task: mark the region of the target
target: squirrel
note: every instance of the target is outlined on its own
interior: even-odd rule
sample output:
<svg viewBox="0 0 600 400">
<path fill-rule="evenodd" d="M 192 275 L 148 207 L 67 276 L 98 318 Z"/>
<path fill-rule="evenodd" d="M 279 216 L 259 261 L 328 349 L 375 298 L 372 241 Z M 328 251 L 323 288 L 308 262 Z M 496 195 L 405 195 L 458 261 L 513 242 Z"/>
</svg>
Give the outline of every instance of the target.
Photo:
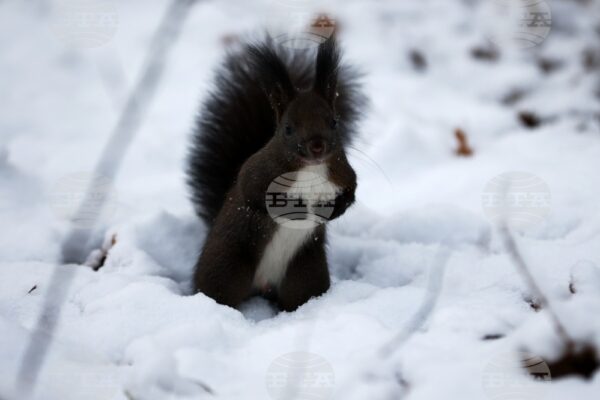
<svg viewBox="0 0 600 400">
<path fill-rule="evenodd" d="M 274 302 L 280 310 L 293 311 L 313 297 L 320 296 L 330 288 L 330 279 L 326 254 L 326 221 L 339 217 L 354 203 L 357 178 L 346 157 L 346 150 L 356 135 L 357 123 L 366 100 L 358 82 L 360 75 L 352 67 L 342 64 L 340 50 L 334 34 L 315 49 L 299 50 L 284 48 L 268 38 L 252 43 L 244 43 L 238 51 L 229 52 L 216 75 L 215 86 L 204 102 L 193 132 L 187 166 L 187 179 L 196 212 L 209 228 L 203 248 L 195 267 L 193 280 L 194 292 L 201 292 L 223 305 L 236 307 L 252 295 L 260 295 Z M 304 220 L 286 219 L 286 214 L 275 219 L 269 212 L 267 194 L 278 177 L 286 183 L 284 192 L 304 210 Z M 299 185 L 301 172 L 320 177 L 314 185 Z M 311 225 L 316 210 L 323 211 L 320 220 Z M 296 221 L 298 226 L 287 224 Z"/>
</svg>

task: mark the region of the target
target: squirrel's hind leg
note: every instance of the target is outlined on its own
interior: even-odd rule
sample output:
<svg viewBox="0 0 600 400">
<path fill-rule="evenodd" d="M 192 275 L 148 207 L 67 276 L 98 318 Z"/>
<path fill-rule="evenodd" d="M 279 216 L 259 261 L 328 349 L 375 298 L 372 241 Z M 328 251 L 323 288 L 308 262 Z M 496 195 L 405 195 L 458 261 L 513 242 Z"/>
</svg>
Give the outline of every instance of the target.
<svg viewBox="0 0 600 400">
<path fill-rule="evenodd" d="M 330 286 L 330 280 L 326 256 L 324 240 L 324 235 L 317 235 L 317 241 L 313 241 L 312 236 L 309 240 L 290 262 L 286 274 L 281 283 L 278 292 L 277 304 L 281 310 L 288 311 L 293 311 L 306 302 L 312 297 L 320 296 L 328 290 Z"/>
<path fill-rule="evenodd" d="M 248 260 L 237 254 L 232 254 L 230 250 L 226 257 L 212 258 L 212 262 L 207 262 L 201 254 L 200 258 L 196 266 L 194 277 L 195 292 L 201 292 L 212 298 L 217 302 L 221 304 L 236 308 L 245 300 L 252 295 L 252 284 L 254 273 L 253 268 L 248 264 Z"/>
</svg>

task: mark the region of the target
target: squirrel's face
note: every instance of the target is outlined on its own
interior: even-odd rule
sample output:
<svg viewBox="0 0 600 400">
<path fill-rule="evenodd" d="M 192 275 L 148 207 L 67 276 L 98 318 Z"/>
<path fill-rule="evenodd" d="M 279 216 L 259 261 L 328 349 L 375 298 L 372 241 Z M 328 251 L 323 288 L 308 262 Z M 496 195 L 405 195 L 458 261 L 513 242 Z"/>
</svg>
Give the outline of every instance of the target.
<svg viewBox="0 0 600 400">
<path fill-rule="evenodd" d="M 289 104 L 279 123 L 278 132 L 290 156 L 295 157 L 305 164 L 314 164 L 322 162 L 334 151 L 339 144 L 337 128 L 338 124 L 337 116 L 324 99 L 313 91 L 298 94 Z"/>
</svg>

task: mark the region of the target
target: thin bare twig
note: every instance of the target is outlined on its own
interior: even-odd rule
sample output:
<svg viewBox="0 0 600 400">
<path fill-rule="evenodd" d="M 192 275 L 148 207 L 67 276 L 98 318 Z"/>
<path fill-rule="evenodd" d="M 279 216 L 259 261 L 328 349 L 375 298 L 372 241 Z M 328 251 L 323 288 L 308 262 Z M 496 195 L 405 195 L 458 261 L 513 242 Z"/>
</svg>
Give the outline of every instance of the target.
<svg viewBox="0 0 600 400">
<path fill-rule="evenodd" d="M 572 347 L 575 343 L 568 334 L 566 329 L 552 308 L 547 298 L 537 283 L 526 263 L 505 221 L 503 222 L 500 228 L 500 232 L 506 249 L 511 259 L 517 268 L 518 271 L 522 276 L 533 295 L 538 301 L 541 307 L 546 310 L 557 332 L 561 338 L 568 347 Z"/>
</svg>

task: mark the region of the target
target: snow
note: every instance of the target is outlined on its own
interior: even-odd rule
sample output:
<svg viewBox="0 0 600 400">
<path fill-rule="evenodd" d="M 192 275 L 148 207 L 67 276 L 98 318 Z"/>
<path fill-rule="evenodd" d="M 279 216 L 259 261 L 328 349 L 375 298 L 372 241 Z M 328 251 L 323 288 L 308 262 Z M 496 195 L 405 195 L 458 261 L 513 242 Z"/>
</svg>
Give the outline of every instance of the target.
<svg viewBox="0 0 600 400">
<path fill-rule="evenodd" d="M 167 62 L 165 76 L 119 172 L 110 207 L 95 235 L 91 265 L 108 253 L 102 269 L 59 264 L 60 245 L 69 228 L 65 215 L 76 208 L 72 198 L 60 197 L 66 181 L 78 199 L 137 76 L 153 33 L 168 4 L 165 0 L 117 3 L 118 28 L 105 45 L 95 48 L 72 48 L 53 33 L 52 11 L 65 2 L 21 2 L 12 0 L 0 2 L 0 93 L 0 374 L 0 399 L 22 399 L 15 382 L 29 340 L 48 341 L 47 323 L 35 330 L 42 307 L 59 320 L 33 395 L 37 399 L 265 399 L 275 392 L 291 398 L 338 399 L 443 398 L 504 399 L 521 376 L 516 353 L 524 349 L 548 362 L 557 358 L 558 340 L 545 309 L 535 313 L 529 302 L 536 300 L 509 257 L 496 225 L 487 217 L 482 201 L 487 182 L 505 173 L 519 171 L 535 176 L 549 188 L 549 202 L 513 234 L 528 265 L 571 337 L 600 346 L 600 218 L 598 161 L 600 157 L 599 76 L 581 64 L 585 48 L 599 52 L 597 30 L 598 2 L 550 1 L 553 29 L 541 45 L 523 51 L 501 44 L 497 61 L 473 59 L 471 49 L 489 46 L 481 1 L 332 1 L 321 8 L 335 10 L 348 59 L 365 70 L 364 86 L 371 102 L 350 160 L 360 178 L 356 205 L 328 228 L 332 289 L 292 313 L 277 313 L 265 300 L 251 299 L 240 311 L 219 305 L 202 294 L 191 295 L 191 272 L 206 232 L 189 203 L 183 173 L 188 134 L 223 49 L 223 37 L 256 32 L 282 1 L 199 2 L 193 9 Z M 575 377 L 545 383 L 525 381 L 525 398 L 594 399 L 600 390 L 600 373 L 588 381 Z M 312 378 L 281 388 L 282 377 L 294 377 L 294 361 L 306 366 L 309 359 L 317 365 Z M 467 158 L 456 156 L 455 128 L 463 129 L 475 154 Z M 535 130 L 524 127 L 516 117 L 521 110 L 537 113 L 543 121 Z M 560 68 L 548 75 L 536 66 L 541 57 L 560 61 Z M 425 70 L 414 69 L 407 54 L 416 49 L 427 59 Z M 515 89 L 525 92 L 514 105 L 502 101 Z M 54 273 L 66 300 L 50 290 Z M 437 295 L 431 312 L 419 313 Z M 435 290 L 435 281 L 444 278 L 441 291 Z M 398 345 L 381 353 L 389 342 Z M 499 370 L 504 380 L 493 381 Z"/>
</svg>

